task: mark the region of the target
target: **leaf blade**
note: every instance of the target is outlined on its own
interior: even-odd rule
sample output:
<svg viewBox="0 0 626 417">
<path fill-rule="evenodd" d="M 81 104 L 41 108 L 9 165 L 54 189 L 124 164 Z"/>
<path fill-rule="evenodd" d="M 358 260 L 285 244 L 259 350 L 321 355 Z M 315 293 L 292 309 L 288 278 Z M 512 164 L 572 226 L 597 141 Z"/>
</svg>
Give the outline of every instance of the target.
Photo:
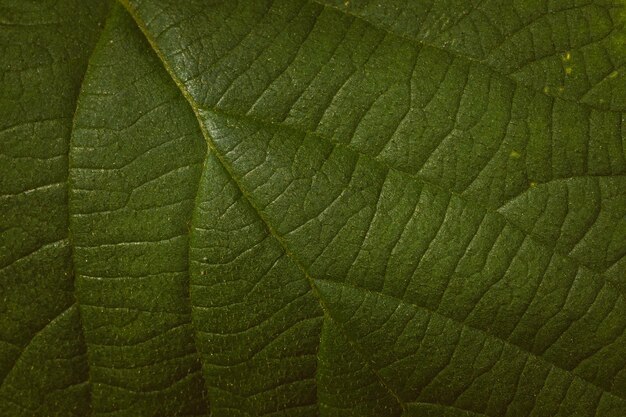
<svg viewBox="0 0 626 417">
<path fill-rule="evenodd" d="M 93 410 L 96 415 L 208 415 L 208 406 L 195 343 L 189 303 L 188 229 L 206 148 L 192 112 L 178 90 L 147 45 L 134 23 L 121 6 L 114 6 L 87 72 L 85 84 L 78 103 L 70 153 L 70 209 L 75 258 L 76 293 L 84 323 L 86 344 L 92 369 Z"/>
</svg>

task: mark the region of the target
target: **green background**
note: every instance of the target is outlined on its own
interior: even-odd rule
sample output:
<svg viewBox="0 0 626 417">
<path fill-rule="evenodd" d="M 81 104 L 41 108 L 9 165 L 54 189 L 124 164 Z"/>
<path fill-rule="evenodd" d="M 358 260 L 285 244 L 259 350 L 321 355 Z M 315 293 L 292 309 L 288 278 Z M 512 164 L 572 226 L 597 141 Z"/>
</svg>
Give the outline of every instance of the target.
<svg viewBox="0 0 626 417">
<path fill-rule="evenodd" d="M 450 417 L 579 416 L 622 417 L 626 415 L 626 74 L 626 6 L 616 0 L 487 0 L 299 1 L 124 0 L 119 4 L 96 0 L 0 0 L 0 416 L 361 416 Z"/>
</svg>

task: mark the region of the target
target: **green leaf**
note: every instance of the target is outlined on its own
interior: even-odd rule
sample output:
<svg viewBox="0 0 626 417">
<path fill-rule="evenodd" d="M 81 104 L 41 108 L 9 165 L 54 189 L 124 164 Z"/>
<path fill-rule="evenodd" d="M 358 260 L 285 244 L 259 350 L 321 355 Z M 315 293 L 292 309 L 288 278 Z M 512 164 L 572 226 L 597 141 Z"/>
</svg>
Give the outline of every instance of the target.
<svg viewBox="0 0 626 417">
<path fill-rule="evenodd" d="M 277 1 L 123 0 L 118 4 L 96 0 L 0 1 L 0 201 L 0 416 L 270 416 L 621 417 L 626 415 L 626 53 L 625 5 L 615 0 L 570 1 L 510 0 Z"/>
</svg>

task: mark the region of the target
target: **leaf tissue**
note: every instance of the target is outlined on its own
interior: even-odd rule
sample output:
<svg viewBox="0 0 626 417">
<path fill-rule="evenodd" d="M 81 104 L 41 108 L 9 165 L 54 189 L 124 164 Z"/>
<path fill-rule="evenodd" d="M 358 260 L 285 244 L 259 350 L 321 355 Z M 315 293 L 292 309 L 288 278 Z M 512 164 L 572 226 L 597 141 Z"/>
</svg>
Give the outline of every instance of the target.
<svg viewBox="0 0 626 417">
<path fill-rule="evenodd" d="M 621 0 L 0 0 L 0 417 L 199 417 L 625 417 L 626 409 L 626 4 Z"/>
</svg>

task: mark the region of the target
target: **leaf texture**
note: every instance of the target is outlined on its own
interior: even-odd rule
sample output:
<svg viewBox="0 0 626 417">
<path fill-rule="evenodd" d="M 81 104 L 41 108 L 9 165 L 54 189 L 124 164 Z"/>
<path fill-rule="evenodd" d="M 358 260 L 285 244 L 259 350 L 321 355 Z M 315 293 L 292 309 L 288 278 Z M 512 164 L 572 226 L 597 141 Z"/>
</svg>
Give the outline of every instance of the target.
<svg viewBox="0 0 626 417">
<path fill-rule="evenodd" d="M 77 416 L 88 414 L 90 409 L 87 360 L 79 313 L 73 289 L 72 260 L 72 247 L 68 232 L 68 149 L 77 98 L 90 54 L 98 38 L 107 10 L 106 3 L 63 0 L 37 3 L 0 1 L 0 171 L 0 416 L 60 415 Z"/>
<path fill-rule="evenodd" d="M 578 1 L 307 1 L 293 0 L 230 2 L 154 0 L 27 2 L 3 1 L 0 40 L 8 59 L 2 68 L 1 195 L 0 416 L 464 416 L 624 416 L 626 411 L 626 159 L 624 140 L 626 101 L 624 5 L 613 0 Z"/>
</svg>

